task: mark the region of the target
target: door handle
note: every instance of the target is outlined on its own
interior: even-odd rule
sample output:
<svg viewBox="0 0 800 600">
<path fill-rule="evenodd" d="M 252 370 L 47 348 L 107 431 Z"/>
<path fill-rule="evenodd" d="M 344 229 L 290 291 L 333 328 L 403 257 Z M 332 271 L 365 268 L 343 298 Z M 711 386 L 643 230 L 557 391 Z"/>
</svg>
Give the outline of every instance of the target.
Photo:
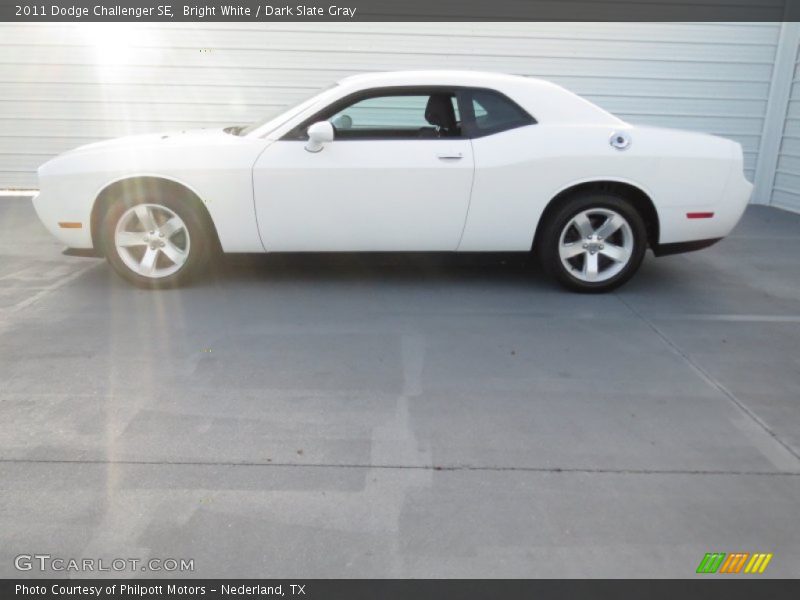
<svg viewBox="0 0 800 600">
<path fill-rule="evenodd" d="M 458 160 L 463 158 L 463 154 L 460 152 L 454 153 L 441 153 L 437 154 L 437 158 L 444 160 Z"/>
</svg>

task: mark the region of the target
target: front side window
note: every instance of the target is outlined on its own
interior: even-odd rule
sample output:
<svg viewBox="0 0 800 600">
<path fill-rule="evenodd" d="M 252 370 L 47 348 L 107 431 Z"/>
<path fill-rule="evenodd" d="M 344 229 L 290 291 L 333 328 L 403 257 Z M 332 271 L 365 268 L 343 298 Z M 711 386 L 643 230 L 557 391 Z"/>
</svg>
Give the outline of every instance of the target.
<svg viewBox="0 0 800 600">
<path fill-rule="evenodd" d="M 336 140 L 376 139 L 401 140 L 452 138 L 461 137 L 461 117 L 455 92 L 438 90 L 424 91 L 401 91 L 380 93 L 360 94 L 354 98 L 342 100 L 309 121 L 328 120 L 334 127 Z M 288 139 L 299 139 L 305 136 L 305 130 L 312 122 L 306 122 L 295 133 L 288 135 Z"/>
<path fill-rule="evenodd" d="M 328 119 L 334 126 L 337 138 L 342 139 L 376 138 L 399 139 L 408 139 L 454 137 L 460 136 L 460 127 L 455 95 L 447 92 L 437 92 L 432 94 L 408 95 L 390 95 L 370 97 L 358 101 L 338 111 Z"/>
</svg>

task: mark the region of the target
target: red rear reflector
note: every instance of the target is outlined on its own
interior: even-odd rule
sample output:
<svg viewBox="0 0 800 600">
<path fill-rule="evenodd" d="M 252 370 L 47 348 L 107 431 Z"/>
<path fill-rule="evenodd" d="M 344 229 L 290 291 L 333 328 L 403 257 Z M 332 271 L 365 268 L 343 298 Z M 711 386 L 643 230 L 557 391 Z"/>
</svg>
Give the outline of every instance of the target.
<svg viewBox="0 0 800 600">
<path fill-rule="evenodd" d="M 78 229 L 82 228 L 82 223 L 78 222 L 60 222 L 58 223 L 59 227 L 69 229 Z"/>
<path fill-rule="evenodd" d="M 687 218 L 692 219 L 700 219 L 711 218 L 714 216 L 714 212 L 690 212 L 686 214 Z"/>
</svg>

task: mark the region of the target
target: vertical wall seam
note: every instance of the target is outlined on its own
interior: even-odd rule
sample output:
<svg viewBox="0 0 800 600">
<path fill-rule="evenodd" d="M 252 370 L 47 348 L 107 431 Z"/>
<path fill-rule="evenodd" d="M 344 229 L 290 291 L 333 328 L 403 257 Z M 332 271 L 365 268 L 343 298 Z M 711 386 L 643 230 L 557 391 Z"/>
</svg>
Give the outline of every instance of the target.
<svg viewBox="0 0 800 600">
<path fill-rule="evenodd" d="M 754 177 L 755 190 L 753 196 L 753 202 L 757 204 L 770 204 L 789 104 L 800 43 L 800 23 L 784 21 L 781 26 L 771 80 Z"/>
</svg>

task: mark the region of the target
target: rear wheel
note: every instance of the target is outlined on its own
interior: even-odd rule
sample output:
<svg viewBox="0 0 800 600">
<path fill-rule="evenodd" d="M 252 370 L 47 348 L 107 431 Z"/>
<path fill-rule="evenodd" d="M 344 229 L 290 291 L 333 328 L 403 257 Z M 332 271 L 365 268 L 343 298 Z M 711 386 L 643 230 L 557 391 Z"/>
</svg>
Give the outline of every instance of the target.
<svg viewBox="0 0 800 600">
<path fill-rule="evenodd" d="M 118 201 L 111 205 L 104 219 L 102 229 L 103 241 L 106 257 L 115 271 L 128 281 L 138 286 L 151 288 L 172 287 L 183 284 L 207 262 L 209 257 L 208 243 L 201 220 L 184 203 L 170 199 L 142 199 L 134 202 Z"/>
<path fill-rule="evenodd" d="M 602 292 L 609 291 L 625 283 L 639 268 L 645 253 L 647 241 L 645 225 L 640 215 L 627 200 L 614 194 L 598 193 L 577 196 L 567 201 L 545 224 L 538 247 L 544 267 L 556 280 L 569 289 L 581 292 Z"/>
</svg>

